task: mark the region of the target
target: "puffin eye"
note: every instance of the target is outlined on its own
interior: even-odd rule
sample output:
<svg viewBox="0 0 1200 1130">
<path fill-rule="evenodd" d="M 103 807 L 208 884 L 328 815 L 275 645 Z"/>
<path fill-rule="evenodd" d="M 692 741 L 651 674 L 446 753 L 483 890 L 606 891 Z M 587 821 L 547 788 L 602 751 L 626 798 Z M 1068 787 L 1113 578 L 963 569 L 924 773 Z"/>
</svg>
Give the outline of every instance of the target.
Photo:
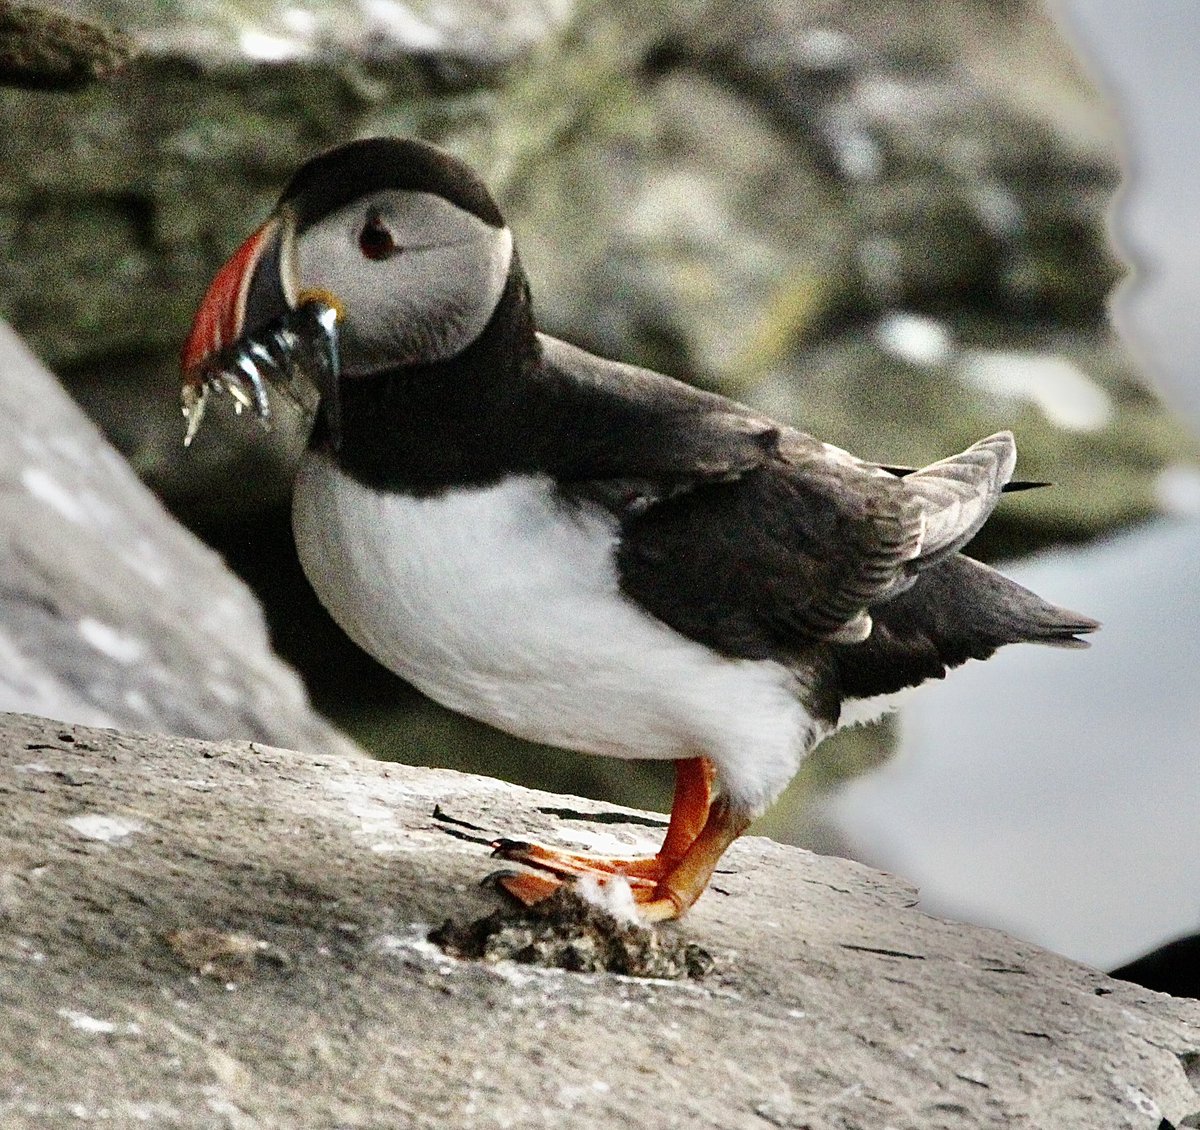
<svg viewBox="0 0 1200 1130">
<path fill-rule="evenodd" d="M 399 249 L 391 232 L 378 216 L 370 216 L 359 233 L 359 247 L 365 257 L 374 261 L 385 260 L 397 253 Z"/>
</svg>

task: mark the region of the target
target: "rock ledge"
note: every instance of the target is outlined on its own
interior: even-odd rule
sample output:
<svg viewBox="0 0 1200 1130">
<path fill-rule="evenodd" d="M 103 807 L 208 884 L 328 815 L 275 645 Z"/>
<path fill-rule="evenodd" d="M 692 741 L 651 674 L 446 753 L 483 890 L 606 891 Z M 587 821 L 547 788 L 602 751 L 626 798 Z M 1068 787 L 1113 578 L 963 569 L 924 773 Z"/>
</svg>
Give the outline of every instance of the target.
<svg viewBox="0 0 1200 1130">
<path fill-rule="evenodd" d="M 427 941 L 430 924 L 488 914 L 500 900 L 478 882 L 495 867 L 480 844 L 446 834 L 433 819 L 433 807 L 500 834 L 536 836 L 593 849 L 644 849 L 657 834 L 638 813 L 625 823 L 594 805 L 444 771 L 295 753 L 261 745 L 138 736 L 6 714 L 0 720 L 0 1125 L 16 1130 L 79 1125 L 233 1128 L 627 1125 L 730 1128 L 1163 1127 L 1200 1126 L 1200 1005 L 1144 991 L 998 933 L 932 919 L 914 908 L 914 892 L 900 881 L 855 864 L 752 839 L 735 846 L 713 889 L 678 929 L 714 956 L 715 968 L 701 981 L 670 982 L 453 960 Z"/>
</svg>

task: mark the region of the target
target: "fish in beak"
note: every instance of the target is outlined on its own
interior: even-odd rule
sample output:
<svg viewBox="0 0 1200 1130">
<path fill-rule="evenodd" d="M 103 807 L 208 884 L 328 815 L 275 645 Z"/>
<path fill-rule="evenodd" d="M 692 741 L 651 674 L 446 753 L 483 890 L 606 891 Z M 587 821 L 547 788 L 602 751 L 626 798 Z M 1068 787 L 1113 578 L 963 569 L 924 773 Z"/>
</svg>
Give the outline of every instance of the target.
<svg viewBox="0 0 1200 1130">
<path fill-rule="evenodd" d="M 274 215 L 248 238 L 218 272 L 202 300 L 182 352 L 182 408 L 186 423 L 185 446 L 189 446 L 200 428 L 209 391 L 229 393 L 238 413 L 249 407 L 265 426 L 272 418 L 268 387 L 290 398 L 309 420 L 322 410 L 335 447 L 340 435 L 338 322 L 342 313 L 341 304 L 329 293 L 298 290 L 292 273 L 293 222 L 286 209 Z"/>
</svg>

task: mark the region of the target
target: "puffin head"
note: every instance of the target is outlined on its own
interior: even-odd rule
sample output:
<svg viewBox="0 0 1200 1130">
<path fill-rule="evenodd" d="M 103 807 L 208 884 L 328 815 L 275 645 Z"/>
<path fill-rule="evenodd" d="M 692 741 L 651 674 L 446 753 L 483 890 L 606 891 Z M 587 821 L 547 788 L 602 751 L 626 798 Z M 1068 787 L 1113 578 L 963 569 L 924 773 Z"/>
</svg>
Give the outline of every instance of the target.
<svg viewBox="0 0 1200 1130">
<path fill-rule="evenodd" d="M 431 144 L 412 139 L 379 138 L 350 142 L 319 155 L 302 166 L 288 184 L 271 216 L 239 247 L 215 277 L 200 305 L 181 357 L 185 386 L 202 387 L 206 365 L 224 350 L 255 337 L 314 301 L 335 312 L 338 365 L 318 390 L 326 416 L 336 421 L 339 382 L 452 359 L 478 338 L 496 310 L 515 264 L 512 234 L 484 183 L 469 167 Z"/>
</svg>

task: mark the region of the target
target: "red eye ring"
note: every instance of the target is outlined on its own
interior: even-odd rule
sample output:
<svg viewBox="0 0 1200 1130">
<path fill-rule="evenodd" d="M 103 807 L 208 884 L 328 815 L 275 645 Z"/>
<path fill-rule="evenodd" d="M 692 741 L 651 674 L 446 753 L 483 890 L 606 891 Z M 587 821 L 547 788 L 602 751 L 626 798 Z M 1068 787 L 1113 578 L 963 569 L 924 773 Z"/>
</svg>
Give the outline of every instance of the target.
<svg viewBox="0 0 1200 1130">
<path fill-rule="evenodd" d="M 385 224 L 377 217 L 369 217 L 359 234 L 359 246 L 362 253 L 366 258 L 375 261 L 385 260 L 393 256 L 399 250 L 392 234 Z"/>
</svg>

